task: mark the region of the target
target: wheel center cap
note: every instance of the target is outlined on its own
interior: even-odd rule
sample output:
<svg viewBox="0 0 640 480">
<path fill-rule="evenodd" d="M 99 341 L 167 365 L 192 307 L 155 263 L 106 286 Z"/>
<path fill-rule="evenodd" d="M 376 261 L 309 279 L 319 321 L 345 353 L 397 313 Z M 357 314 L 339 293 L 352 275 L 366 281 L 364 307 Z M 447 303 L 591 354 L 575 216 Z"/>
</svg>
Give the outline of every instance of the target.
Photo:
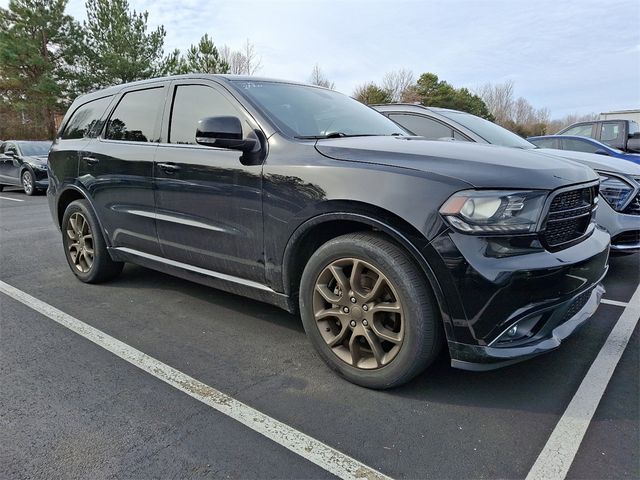
<svg viewBox="0 0 640 480">
<path fill-rule="evenodd" d="M 357 320 L 362 319 L 363 315 L 363 313 L 362 309 L 358 306 L 353 306 L 351 309 L 351 317 Z"/>
</svg>

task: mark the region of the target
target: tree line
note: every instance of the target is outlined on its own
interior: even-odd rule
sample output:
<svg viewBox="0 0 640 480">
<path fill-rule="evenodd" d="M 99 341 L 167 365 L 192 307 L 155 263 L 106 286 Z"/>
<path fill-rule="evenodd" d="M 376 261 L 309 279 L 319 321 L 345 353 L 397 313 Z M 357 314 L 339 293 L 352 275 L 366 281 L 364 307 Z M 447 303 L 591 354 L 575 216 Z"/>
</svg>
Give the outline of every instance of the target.
<svg viewBox="0 0 640 480">
<path fill-rule="evenodd" d="M 227 73 L 253 75 L 262 68 L 262 61 L 253 44 L 248 39 L 238 50 L 223 44 L 219 49 L 207 33 L 185 51 L 175 50 L 165 53 L 164 45 L 166 34 L 164 26 L 151 29 L 148 25 L 148 13 L 132 10 L 127 0 L 85 0 L 87 19 L 81 23 L 66 13 L 68 0 L 10 0 L 8 8 L 0 8 L 0 138 L 42 139 L 54 137 L 58 120 L 76 96 L 102 87 L 160 76 L 190 73 Z M 401 102 L 462 110 L 495 122 L 523 136 L 556 132 L 564 125 L 589 117 L 569 116 L 563 119 L 550 121 L 548 109 L 534 109 L 524 98 L 514 98 L 514 83 L 486 84 L 476 89 L 458 88 L 429 71 L 416 78 L 411 70 L 401 69 L 385 73 L 381 83 L 367 82 L 358 86 L 351 96 L 366 104 Z M 316 63 L 309 78 L 310 83 L 333 89 L 335 85 Z"/>
<path fill-rule="evenodd" d="M 81 23 L 66 13 L 68 0 L 10 0 L 8 8 L 0 8 L 0 138 L 53 138 L 56 131 L 56 121 L 77 95 L 107 86 L 161 76 L 196 72 L 217 73 L 254 74 L 262 65 L 254 46 L 249 40 L 237 50 L 225 45 L 218 49 L 209 35 L 205 33 L 198 43 L 183 52 L 177 49 L 165 55 L 164 44 L 166 33 L 164 25 L 151 30 L 148 25 L 148 12 L 137 12 L 131 9 L 127 0 L 87 0 L 85 4 L 88 19 Z"/>
</svg>

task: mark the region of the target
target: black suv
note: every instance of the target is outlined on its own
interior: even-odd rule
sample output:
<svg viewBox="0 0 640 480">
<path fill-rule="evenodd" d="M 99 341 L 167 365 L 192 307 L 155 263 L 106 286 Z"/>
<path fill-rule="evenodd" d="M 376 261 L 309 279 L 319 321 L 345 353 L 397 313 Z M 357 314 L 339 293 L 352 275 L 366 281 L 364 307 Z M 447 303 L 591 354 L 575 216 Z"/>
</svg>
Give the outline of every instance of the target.
<svg viewBox="0 0 640 480">
<path fill-rule="evenodd" d="M 377 389 L 399 385 L 422 371 L 446 343 L 454 367 L 476 370 L 494 368 L 554 349 L 593 314 L 604 291 L 600 283 L 608 268 L 609 236 L 591 221 L 597 205 L 598 177 L 591 169 L 533 152 L 461 142 L 437 142 L 407 135 L 396 123 L 345 95 L 319 87 L 251 77 L 192 75 L 151 80 L 109 88 L 78 98 L 69 109 L 49 155 L 50 181 L 48 197 L 54 220 L 61 228 L 65 254 L 71 269 L 81 281 L 95 283 L 117 276 L 127 261 L 266 302 L 300 314 L 309 338 L 327 364 L 352 382 Z"/>
</svg>

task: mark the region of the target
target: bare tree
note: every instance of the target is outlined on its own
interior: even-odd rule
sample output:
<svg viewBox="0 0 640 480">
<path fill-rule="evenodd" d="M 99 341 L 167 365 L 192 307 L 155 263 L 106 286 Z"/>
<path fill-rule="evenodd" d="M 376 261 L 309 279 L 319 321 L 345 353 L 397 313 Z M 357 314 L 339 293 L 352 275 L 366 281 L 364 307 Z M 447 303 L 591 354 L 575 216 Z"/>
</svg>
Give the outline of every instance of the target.
<svg viewBox="0 0 640 480">
<path fill-rule="evenodd" d="M 254 75 L 262 66 L 261 58 L 257 55 L 255 46 L 247 39 L 240 50 L 234 50 L 227 45 L 222 46 L 219 51 L 221 57 L 229 66 L 229 73 L 235 74 Z"/>
<path fill-rule="evenodd" d="M 329 81 L 322 71 L 318 63 L 316 63 L 313 68 L 309 80 L 311 84 L 320 86 L 334 90 L 335 86 L 334 82 Z"/>
<path fill-rule="evenodd" d="M 388 92 L 391 96 L 391 102 L 402 102 L 408 97 L 409 91 L 415 82 L 415 77 L 412 71 L 405 68 L 388 72 L 384 75 L 382 83 L 382 89 Z"/>
<path fill-rule="evenodd" d="M 515 108 L 513 96 L 514 85 L 512 81 L 507 81 L 501 84 L 495 84 L 487 83 L 477 89 L 476 94 L 483 100 L 490 112 L 494 117 L 496 123 L 503 126 L 507 125 L 510 121 L 513 121 L 514 108 Z"/>
</svg>

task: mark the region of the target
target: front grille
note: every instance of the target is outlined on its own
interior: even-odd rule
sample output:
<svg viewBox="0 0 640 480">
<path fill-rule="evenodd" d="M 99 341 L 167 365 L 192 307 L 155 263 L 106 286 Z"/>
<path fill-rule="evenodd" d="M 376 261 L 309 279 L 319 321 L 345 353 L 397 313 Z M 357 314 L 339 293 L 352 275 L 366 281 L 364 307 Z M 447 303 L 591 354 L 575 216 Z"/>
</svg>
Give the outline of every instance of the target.
<svg viewBox="0 0 640 480">
<path fill-rule="evenodd" d="M 640 215 L 640 192 L 638 192 L 634 198 L 625 208 L 622 212 L 622 213 L 632 215 Z"/>
<path fill-rule="evenodd" d="M 615 236 L 611 239 L 611 244 L 616 246 L 631 245 L 635 245 L 640 244 L 640 229 L 635 231 L 627 231 L 622 233 Z"/>
<path fill-rule="evenodd" d="M 591 289 L 584 292 L 574 299 L 574 300 L 566 312 L 561 323 L 563 323 L 569 320 L 574 316 L 585 306 L 589 299 L 593 290 Z"/>
<path fill-rule="evenodd" d="M 557 247 L 582 237 L 586 232 L 592 217 L 598 192 L 598 186 L 584 187 L 559 193 L 552 200 L 547 217 L 545 229 L 542 233 L 544 240 L 549 247 Z"/>
</svg>

